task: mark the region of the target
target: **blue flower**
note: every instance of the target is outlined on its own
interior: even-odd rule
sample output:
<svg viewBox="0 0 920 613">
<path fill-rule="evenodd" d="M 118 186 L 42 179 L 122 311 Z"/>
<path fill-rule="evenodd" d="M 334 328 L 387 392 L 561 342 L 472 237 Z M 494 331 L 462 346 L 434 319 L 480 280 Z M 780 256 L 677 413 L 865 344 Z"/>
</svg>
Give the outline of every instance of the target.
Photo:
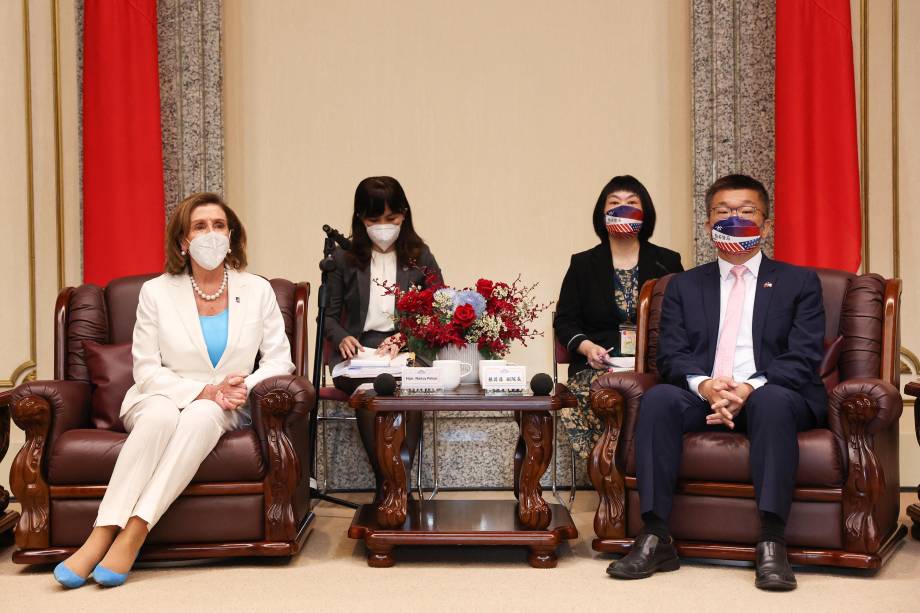
<svg viewBox="0 0 920 613">
<path fill-rule="evenodd" d="M 486 299 L 475 290 L 463 290 L 456 293 L 453 301 L 454 309 L 465 304 L 471 305 L 478 317 L 486 310 Z"/>
</svg>

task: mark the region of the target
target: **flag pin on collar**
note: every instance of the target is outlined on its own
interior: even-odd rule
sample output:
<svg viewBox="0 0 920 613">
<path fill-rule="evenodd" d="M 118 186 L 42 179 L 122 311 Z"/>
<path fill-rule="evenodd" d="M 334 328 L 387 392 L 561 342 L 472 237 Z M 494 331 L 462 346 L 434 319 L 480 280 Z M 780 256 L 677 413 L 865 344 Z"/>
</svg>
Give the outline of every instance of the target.
<svg viewBox="0 0 920 613">
<path fill-rule="evenodd" d="M 773 287 L 773 283 L 769 281 L 765 282 L 764 281 L 763 287 L 766 288 L 771 288 Z"/>
</svg>

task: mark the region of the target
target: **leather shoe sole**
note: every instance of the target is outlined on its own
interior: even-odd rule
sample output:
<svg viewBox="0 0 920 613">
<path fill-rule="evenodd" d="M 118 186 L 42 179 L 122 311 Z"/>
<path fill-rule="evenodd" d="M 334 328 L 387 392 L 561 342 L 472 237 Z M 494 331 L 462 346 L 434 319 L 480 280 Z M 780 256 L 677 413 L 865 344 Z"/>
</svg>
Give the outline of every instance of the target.
<svg viewBox="0 0 920 613">
<path fill-rule="evenodd" d="M 755 580 L 755 586 L 761 590 L 772 591 L 790 591 L 796 589 L 797 583 L 794 579 L 790 581 L 777 576 L 768 576 L 764 577 L 757 577 Z"/>
</svg>

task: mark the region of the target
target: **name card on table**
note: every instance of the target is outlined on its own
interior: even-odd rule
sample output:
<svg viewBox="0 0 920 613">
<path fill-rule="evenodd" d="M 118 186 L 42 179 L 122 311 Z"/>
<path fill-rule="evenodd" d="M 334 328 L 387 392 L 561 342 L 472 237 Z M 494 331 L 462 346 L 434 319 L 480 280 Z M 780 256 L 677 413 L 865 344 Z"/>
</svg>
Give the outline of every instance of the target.
<svg viewBox="0 0 920 613">
<path fill-rule="evenodd" d="M 526 365 L 489 365 L 482 368 L 482 377 L 480 383 L 482 389 L 489 391 L 523 391 L 527 389 Z"/>
<path fill-rule="evenodd" d="M 441 369 L 432 367 L 403 367 L 401 371 L 401 390 L 405 391 L 422 392 L 434 392 L 443 390 L 443 383 L 441 377 Z"/>
</svg>

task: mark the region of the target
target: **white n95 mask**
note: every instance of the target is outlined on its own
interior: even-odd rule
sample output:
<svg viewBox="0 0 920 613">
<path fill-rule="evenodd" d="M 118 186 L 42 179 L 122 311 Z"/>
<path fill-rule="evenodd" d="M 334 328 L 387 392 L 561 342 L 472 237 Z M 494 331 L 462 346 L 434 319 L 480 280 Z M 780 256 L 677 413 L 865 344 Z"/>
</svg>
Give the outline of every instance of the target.
<svg viewBox="0 0 920 613">
<path fill-rule="evenodd" d="M 402 226 L 394 224 L 375 224 L 366 228 L 370 239 L 381 251 L 386 251 L 394 244 L 398 237 Z"/>
<path fill-rule="evenodd" d="M 214 270 L 223 263 L 230 248 L 230 237 L 224 234 L 212 231 L 195 237 L 189 244 L 189 252 L 192 258 L 201 266 L 207 270 Z"/>
</svg>

